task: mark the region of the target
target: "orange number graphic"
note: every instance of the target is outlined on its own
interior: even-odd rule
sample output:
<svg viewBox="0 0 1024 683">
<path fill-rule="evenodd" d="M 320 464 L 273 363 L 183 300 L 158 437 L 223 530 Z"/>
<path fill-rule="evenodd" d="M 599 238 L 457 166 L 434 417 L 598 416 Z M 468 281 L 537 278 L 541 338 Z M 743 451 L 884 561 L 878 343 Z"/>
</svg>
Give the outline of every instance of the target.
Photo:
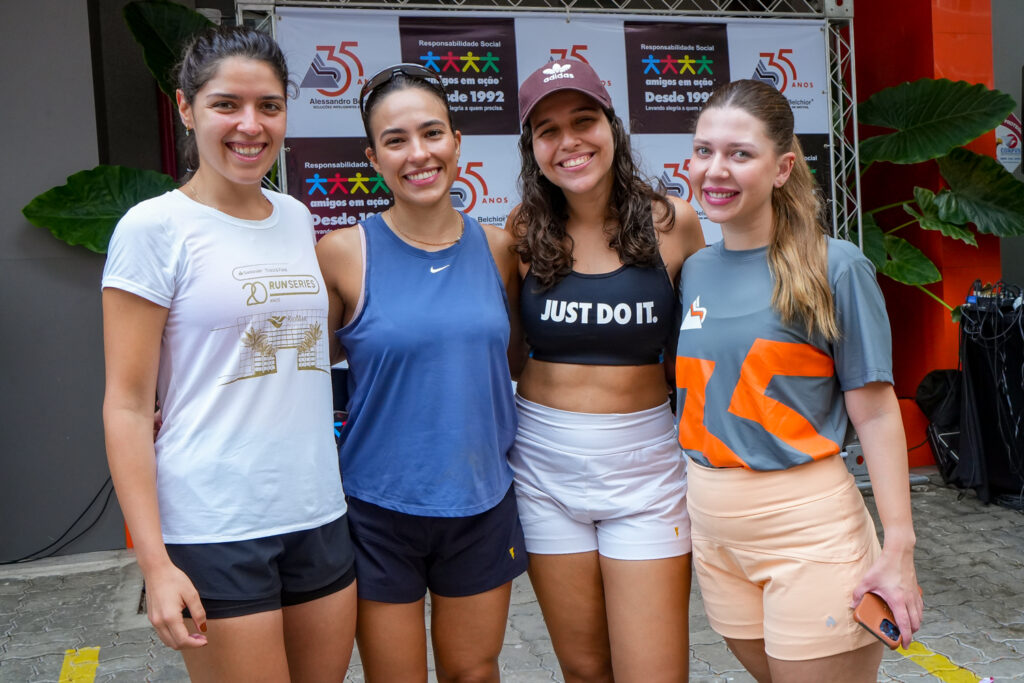
<svg viewBox="0 0 1024 683">
<path fill-rule="evenodd" d="M 834 364 L 831 358 L 819 350 L 807 344 L 757 339 L 748 353 L 741 368 L 739 381 L 732 396 L 728 412 L 759 423 L 770 433 L 791 447 L 812 457 L 819 458 L 840 452 L 838 444 L 820 435 L 809 421 L 791 408 L 768 396 L 766 392 L 771 381 L 776 376 L 831 377 L 834 373 Z"/>
<path fill-rule="evenodd" d="M 782 76 L 782 87 L 778 90 L 785 93 L 789 78 L 785 68 L 775 60 L 776 54 L 769 52 L 767 53 L 758 53 L 762 57 L 767 57 L 769 66 L 775 67 Z M 783 62 L 789 66 L 789 70 L 792 75 L 794 82 L 797 78 L 795 66 L 785 55 L 794 53 L 792 49 L 781 49 L 777 52 L 779 60 Z"/>
<path fill-rule="evenodd" d="M 740 377 L 731 397 L 728 411 L 738 417 L 751 420 L 791 447 L 816 459 L 839 453 L 840 445 L 818 433 L 812 424 L 795 410 L 768 396 L 766 391 L 775 376 L 830 377 L 834 374 L 834 362 L 825 353 L 807 344 L 756 339 L 740 368 Z M 714 368 L 714 361 L 685 357 L 676 357 L 676 383 L 678 388 L 687 390 L 679 427 L 679 443 L 683 448 L 701 451 L 711 464 L 717 467 L 748 466 L 717 437 L 710 433 L 705 426 L 705 391 Z"/>
<path fill-rule="evenodd" d="M 685 357 L 676 358 L 675 370 L 677 388 L 686 389 L 685 403 L 680 418 L 678 441 L 682 448 L 701 451 L 715 467 L 746 467 L 745 463 L 723 442 L 707 430 L 704 424 L 706 386 L 714 370 L 714 362 L 709 360 Z"/>
<path fill-rule="evenodd" d="M 464 174 L 472 176 L 478 180 L 485 196 L 488 195 L 488 188 L 485 179 L 473 169 L 483 167 L 483 162 L 473 161 L 467 163 L 464 170 Z"/>
<path fill-rule="evenodd" d="M 683 200 L 688 202 L 692 199 L 693 193 L 691 184 L 688 176 L 689 166 L 691 159 L 685 159 L 681 169 L 679 163 L 670 163 L 664 164 L 664 168 L 672 171 L 672 177 L 680 179 L 686 188 L 685 196 L 680 196 Z M 681 170 L 687 172 L 686 176 L 680 172 Z"/>
<path fill-rule="evenodd" d="M 589 47 L 585 44 L 573 44 L 570 51 L 564 48 L 552 48 L 549 53 L 556 57 L 560 60 L 563 61 L 570 57 L 577 59 L 585 63 L 589 63 L 585 56 L 583 54 Z"/>
</svg>

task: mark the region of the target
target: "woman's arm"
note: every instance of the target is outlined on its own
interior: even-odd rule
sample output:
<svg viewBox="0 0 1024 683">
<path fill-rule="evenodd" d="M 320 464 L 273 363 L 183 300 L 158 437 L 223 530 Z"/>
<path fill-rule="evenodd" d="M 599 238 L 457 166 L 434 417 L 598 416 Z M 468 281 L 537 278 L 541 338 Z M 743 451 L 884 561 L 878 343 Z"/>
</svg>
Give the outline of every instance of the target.
<svg viewBox="0 0 1024 683">
<path fill-rule="evenodd" d="M 119 502 L 134 543 L 137 558 L 146 580 L 149 617 L 163 642 L 174 649 L 203 646 L 207 638 L 200 634 L 189 634 L 182 616 L 182 609 L 187 607 L 201 631 L 206 631 L 205 613 L 196 590 L 186 575 L 173 565 L 163 544 L 156 487 L 156 461 L 153 443 L 154 405 L 161 339 L 169 309 L 122 290 L 107 288 L 103 291 L 104 344 L 106 371 L 106 385 L 103 414 L 108 461 Z"/>
<path fill-rule="evenodd" d="M 668 201 L 672 204 L 674 211 L 674 221 L 663 234 L 662 241 L 662 253 L 667 267 L 673 268 L 669 271 L 675 278 L 684 260 L 697 251 L 705 246 L 703 231 L 696 212 L 690 204 L 675 196 L 667 196 Z"/>
<path fill-rule="evenodd" d="M 350 322 L 361 294 L 363 281 L 362 226 L 356 226 L 332 231 L 320 239 L 316 247 L 316 254 L 329 299 L 328 321 L 331 362 L 336 363 L 345 358 L 345 353 L 334 332 Z"/>
<path fill-rule="evenodd" d="M 874 382 L 843 393 L 847 411 L 860 440 L 884 534 L 882 554 L 864 576 L 854 592 L 852 606 L 858 602 L 865 592 L 873 592 L 883 598 L 892 610 L 902 635 L 903 646 L 908 646 L 921 624 L 923 605 L 917 582 L 913 556 L 916 539 L 912 524 L 906 443 L 899 406 L 892 385 L 884 382 Z"/>
<path fill-rule="evenodd" d="M 678 289 L 682 265 L 686 258 L 705 246 L 702 228 L 695 210 L 687 203 L 677 197 L 667 196 L 668 201 L 673 205 L 674 219 L 671 225 L 666 225 L 669 216 L 654 214 L 659 237 L 661 255 L 674 288 Z M 670 391 L 674 391 L 675 383 L 675 355 L 676 331 L 664 356 L 664 364 L 665 375 Z M 655 209 L 660 205 L 655 203 Z"/>
<path fill-rule="evenodd" d="M 522 331 L 519 308 L 520 280 L 518 257 L 514 250 L 514 236 L 509 230 L 490 225 L 483 225 L 491 253 L 503 281 L 509 305 L 510 336 L 508 350 L 508 359 L 511 377 L 517 381 L 526 359 L 526 349 Z"/>
</svg>

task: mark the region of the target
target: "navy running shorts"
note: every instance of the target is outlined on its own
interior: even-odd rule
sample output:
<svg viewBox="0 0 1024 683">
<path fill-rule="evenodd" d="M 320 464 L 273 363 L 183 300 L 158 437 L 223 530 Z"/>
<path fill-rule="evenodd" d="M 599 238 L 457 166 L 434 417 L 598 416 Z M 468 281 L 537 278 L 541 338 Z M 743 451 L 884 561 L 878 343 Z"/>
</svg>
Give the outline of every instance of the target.
<svg viewBox="0 0 1024 683">
<path fill-rule="evenodd" d="M 187 544 L 166 544 L 171 561 L 188 576 L 198 592 L 208 619 L 227 618 L 274 610 L 315 600 L 346 588 L 354 581 L 354 553 L 346 514 L 320 527 L 261 538 L 219 543 Z M 190 617 L 187 609 L 182 612 L 186 618 Z"/>
<path fill-rule="evenodd" d="M 434 517 L 405 514 L 350 497 L 348 513 L 356 559 L 359 598 L 390 603 L 412 603 L 422 598 L 428 590 L 443 597 L 461 597 L 479 594 L 503 585 L 524 572 L 527 566 L 527 556 L 514 493 L 511 488 L 495 507 L 482 513 L 466 517 Z"/>
</svg>

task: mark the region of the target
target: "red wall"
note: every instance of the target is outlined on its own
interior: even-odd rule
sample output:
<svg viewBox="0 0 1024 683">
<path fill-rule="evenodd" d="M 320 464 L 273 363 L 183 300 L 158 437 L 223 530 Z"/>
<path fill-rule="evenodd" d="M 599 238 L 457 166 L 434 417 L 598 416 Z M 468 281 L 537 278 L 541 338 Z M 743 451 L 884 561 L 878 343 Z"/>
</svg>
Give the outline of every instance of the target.
<svg viewBox="0 0 1024 683">
<path fill-rule="evenodd" d="M 854 22 L 858 101 L 884 88 L 925 77 L 946 78 L 993 86 L 990 0 L 899 0 L 895 2 L 858 2 Z M 882 276 L 880 280 L 887 304 L 893 332 L 896 391 L 903 410 L 911 467 L 932 463 L 932 455 L 924 439 L 927 422 L 912 399 L 920 380 L 931 370 L 958 367 L 958 330 L 946 309 L 919 290 L 902 285 Z M 962 302 L 970 284 L 976 279 L 994 283 L 1001 275 L 999 241 L 995 237 L 978 235 L 978 249 L 912 226 L 898 233 L 916 245 L 935 262 L 944 278 L 927 289 L 954 306 Z M 912 188 L 917 184 L 937 191 L 942 182 L 934 162 L 911 167 L 876 163 L 863 179 L 862 198 L 865 210 L 912 198 Z M 910 219 L 900 209 L 878 216 L 883 226 L 894 227 Z M 995 146 L 994 135 L 990 133 L 971 145 L 972 150 L 994 156 Z M 861 136 L 882 131 L 862 126 Z"/>
</svg>

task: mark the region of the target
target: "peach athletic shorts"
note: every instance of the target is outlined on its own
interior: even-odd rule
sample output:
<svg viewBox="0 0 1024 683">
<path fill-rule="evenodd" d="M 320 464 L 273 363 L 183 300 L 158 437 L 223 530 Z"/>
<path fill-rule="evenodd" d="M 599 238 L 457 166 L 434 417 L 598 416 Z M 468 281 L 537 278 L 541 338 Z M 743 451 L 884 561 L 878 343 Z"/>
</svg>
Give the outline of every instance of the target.
<svg viewBox="0 0 1024 683">
<path fill-rule="evenodd" d="M 693 562 L 711 627 L 725 637 L 736 639 L 764 639 L 766 653 L 776 659 L 798 661 L 824 657 L 854 650 L 877 641 L 853 620 L 850 605 L 853 590 L 881 552 L 872 522 L 861 495 L 839 455 L 781 471 L 757 472 L 739 468 L 710 469 L 690 462 L 688 506 L 692 525 Z"/>
</svg>

